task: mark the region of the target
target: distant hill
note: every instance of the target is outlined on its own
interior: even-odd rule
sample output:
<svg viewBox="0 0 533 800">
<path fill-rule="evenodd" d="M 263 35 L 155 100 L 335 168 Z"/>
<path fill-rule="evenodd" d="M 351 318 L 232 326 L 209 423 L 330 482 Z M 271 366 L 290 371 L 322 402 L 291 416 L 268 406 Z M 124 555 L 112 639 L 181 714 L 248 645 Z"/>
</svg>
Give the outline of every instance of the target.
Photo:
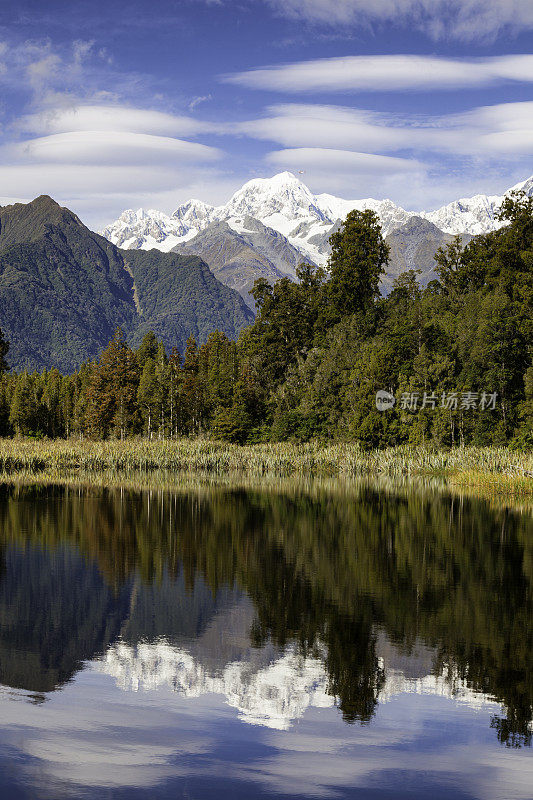
<svg viewBox="0 0 533 800">
<path fill-rule="evenodd" d="M 196 257 L 150 251 L 123 251 L 83 225 L 76 215 L 47 196 L 42 196 L 29 203 L 0 208 L 0 326 L 10 343 L 9 364 L 16 369 L 39 369 L 55 367 L 64 372 L 72 372 L 86 359 L 96 356 L 107 345 L 118 325 L 133 344 L 138 342 L 146 330 L 153 329 L 169 348 L 175 345 L 182 351 L 190 334 L 203 342 L 211 330 L 218 329 L 234 339 L 241 328 L 253 320 L 253 315 L 237 292 L 221 284 L 203 261 Z"/>
</svg>

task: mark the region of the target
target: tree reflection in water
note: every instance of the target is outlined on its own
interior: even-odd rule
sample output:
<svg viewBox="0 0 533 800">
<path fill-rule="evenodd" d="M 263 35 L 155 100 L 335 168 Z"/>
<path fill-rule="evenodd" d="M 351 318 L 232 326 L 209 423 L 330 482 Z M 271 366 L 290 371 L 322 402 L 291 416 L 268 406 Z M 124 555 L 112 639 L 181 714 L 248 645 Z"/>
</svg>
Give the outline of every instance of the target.
<svg viewBox="0 0 533 800">
<path fill-rule="evenodd" d="M 248 627 L 250 647 L 297 645 L 301 654 L 322 659 L 328 678 L 328 688 L 347 722 L 368 723 L 374 714 L 386 676 L 375 645 L 382 631 L 407 657 L 420 642 L 432 652 L 434 674 L 455 674 L 474 691 L 490 696 L 505 706 L 506 714 L 491 720 L 499 740 L 509 746 L 530 745 L 533 695 L 533 542 L 531 517 L 487 502 L 420 490 L 383 491 L 368 485 L 330 489 L 258 491 L 227 487 L 173 491 L 142 491 L 39 485 L 27 487 L 2 486 L 0 501 L 2 563 L 0 579 L 0 683 L 42 694 L 64 685 L 87 659 L 100 655 L 118 638 L 132 644 L 157 638 L 198 637 L 215 613 L 245 594 L 254 602 L 254 620 Z"/>
</svg>

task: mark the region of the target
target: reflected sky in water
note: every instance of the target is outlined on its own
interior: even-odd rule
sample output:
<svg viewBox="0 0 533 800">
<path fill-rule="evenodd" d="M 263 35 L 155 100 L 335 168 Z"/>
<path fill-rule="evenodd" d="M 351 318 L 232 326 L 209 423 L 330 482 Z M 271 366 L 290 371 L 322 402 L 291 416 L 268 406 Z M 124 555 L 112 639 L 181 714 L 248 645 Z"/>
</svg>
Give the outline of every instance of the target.
<svg viewBox="0 0 533 800">
<path fill-rule="evenodd" d="M 531 800 L 533 781 L 531 738 L 533 528 L 529 514 L 436 493 L 351 487 L 339 492 L 261 492 L 227 488 L 173 492 L 126 492 L 50 487 L 3 487 L 0 499 L 0 798 L 7 798 L 366 798 L 442 798 L 492 800 Z"/>
</svg>

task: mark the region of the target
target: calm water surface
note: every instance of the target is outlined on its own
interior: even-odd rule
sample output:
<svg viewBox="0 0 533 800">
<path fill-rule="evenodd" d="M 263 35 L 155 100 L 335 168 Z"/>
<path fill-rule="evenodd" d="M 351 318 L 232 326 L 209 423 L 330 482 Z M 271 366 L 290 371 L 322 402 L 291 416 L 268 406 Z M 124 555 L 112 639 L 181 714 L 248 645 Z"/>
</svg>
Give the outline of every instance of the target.
<svg viewBox="0 0 533 800">
<path fill-rule="evenodd" d="M 0 800 L 23 798 L 213 798 L 314 798 L 531 800 L 533 796 L 532 720 L 533 684 L 533 524 L 530 512 L 423 490 L 385 490 L 371 487 L 249 490 L 225 487 L 168 491 L 137 491 L 53 486 L 0 488 Z"/>
</svg>

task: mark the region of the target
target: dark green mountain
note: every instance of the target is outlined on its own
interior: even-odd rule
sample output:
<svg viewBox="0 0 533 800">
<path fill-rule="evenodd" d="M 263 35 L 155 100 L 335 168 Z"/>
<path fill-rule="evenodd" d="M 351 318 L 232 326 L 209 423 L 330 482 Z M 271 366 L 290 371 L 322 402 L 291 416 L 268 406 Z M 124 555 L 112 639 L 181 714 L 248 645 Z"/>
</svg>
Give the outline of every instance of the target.
<svg viewBox="0 0 533 800">
<path fill-rule="evenodd" d="M 169 348 L 175 345 L 183 352 L 187 336 L 192 335 L 201 343 L 213 329 L 219 329 L 234 339 L 242 327 L 252 321 L 253 316 L 239 295 L 219 282 L 201 259 L 151 251 L 122 251 L 83 225 L 76 215 L 45 195 L 31 202 L 0 208 L 0 326 L 10 343 L 9 364 L 16 369 L 39 369 L 56 367 L 63 372 L 73 371 L 86 359 L 96 356 L 109 342 L 117 326 L 121 327 L 131 342 L 137 343 L 148 329 L 153 329 Z"/>
</svg>

